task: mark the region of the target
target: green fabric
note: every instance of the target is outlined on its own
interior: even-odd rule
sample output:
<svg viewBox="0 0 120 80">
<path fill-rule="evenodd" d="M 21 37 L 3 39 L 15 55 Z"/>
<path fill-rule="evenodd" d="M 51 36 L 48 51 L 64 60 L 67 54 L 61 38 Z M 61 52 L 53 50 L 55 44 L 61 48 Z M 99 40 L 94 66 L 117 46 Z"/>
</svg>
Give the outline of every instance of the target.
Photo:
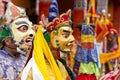
<svg viewBox="0 0 120 80">
<path fill-rule="evenodd" d="M 1 41 L 7 37 L 12 37 L 11 33 L 10 32 L 10 31 L 5 28 L 1 28 L 0 31 L 0 41 Z"/>
<path fill-rule="evenodd" d="M 78 74 L 82 73 L 91 74 L 95 74 L 97 78 L 98 77 L 100 76 L 100 74 L 99 70 L 97 66 L 94 62 L 85 63 L 81 62 L 80 64 L 79 73 Z"/>
<path fill-rule="evenodd" d="M 44 35 L 45 40 L 48 42 L 50 42 L 50 38 L 48 32 L 45 32 Z"/>
</svg>

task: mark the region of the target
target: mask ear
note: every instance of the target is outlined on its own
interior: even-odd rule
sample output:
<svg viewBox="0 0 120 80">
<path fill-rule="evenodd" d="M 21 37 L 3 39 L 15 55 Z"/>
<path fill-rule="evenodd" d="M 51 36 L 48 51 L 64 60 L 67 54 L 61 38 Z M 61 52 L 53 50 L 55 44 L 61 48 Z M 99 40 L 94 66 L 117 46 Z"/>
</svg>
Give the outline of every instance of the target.
<svg viewBox="0 0 120 80">
<path fill-rule="evenodd" d="M 57 36 L 56 38 L 57 34 L 56 36 L 56 31 L 52 31 L 50 34 L 50 37 L 52 45 L 54 48 L 58 48 L 56 42 Z"/>
<path fill-rule="evenodd" d="M 50 38 L 53 39 L 54 39 L 56 35 L 56 31 L 52 31 L 50 34 Z"/>
<path fill-rule="evenodd" d="M 19 16 L 20 12 L 17 8 L 18 7 L 12 6 L 11 5 L 10 10 L 12 14 L 12 19 L 13 19 L 17 16 Z"/>
</svg>

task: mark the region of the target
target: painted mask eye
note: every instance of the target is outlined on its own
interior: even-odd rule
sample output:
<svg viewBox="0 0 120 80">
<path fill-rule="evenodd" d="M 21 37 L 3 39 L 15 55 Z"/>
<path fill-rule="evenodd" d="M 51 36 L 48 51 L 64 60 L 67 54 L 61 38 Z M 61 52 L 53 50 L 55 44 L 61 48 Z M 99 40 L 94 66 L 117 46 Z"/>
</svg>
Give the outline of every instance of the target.
<svg viewBox="0 0 120 80">
<path fill-rule="evenodd" d="M 68 38 L 69 36 L 69 34 L 67 33 L 65 33 L 61 35 L 65 38 Z"/>
<path fill-rule="evenodd" d="M 28 30 L 28 26 L 24 25 L 21 26 L 17 29 L 22 32 L 26 32 Z"/>
</svg>

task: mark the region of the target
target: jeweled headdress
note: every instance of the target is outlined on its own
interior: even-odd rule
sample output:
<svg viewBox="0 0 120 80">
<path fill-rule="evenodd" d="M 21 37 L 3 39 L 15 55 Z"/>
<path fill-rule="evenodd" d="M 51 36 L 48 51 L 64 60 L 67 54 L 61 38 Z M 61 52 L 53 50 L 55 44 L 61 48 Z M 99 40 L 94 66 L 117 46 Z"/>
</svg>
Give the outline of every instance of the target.
<svg viewBox="0 0 120 80">
<path fill-rule="evenodd" d="M 71 16 L 71 10 L 68 10 L 67 12 L 60 15 L 59 14 L 57 1 L 56 0 L 52 0 L 51 3 L 49 10 L 49 14 L 48 18 L 49 24 L 47 26 L 47 30 L 50 31 L 54 30 L 62 26 L 71 26 L 71 18 L 70 20 Z"/>
</svg>

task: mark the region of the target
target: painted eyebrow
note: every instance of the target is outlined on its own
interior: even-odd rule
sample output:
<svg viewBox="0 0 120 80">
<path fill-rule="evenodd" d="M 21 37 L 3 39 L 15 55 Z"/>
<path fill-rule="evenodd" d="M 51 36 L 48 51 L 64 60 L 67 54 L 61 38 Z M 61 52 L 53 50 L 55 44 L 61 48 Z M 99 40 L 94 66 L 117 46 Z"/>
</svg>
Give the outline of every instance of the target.
<svg viewBox="0 0 120 80">
<path fill-rule="evenodd" d="M 23 24 L 30 25 L 26 22 L 24 21 L 20 21 L 15 23 L 17 25 Z"/>
<path fill-rule="evenodd" d="M 69 33 L 71 32 L 67 30 L 63 30 L 63 32 L 65 32 Z"/>
</svg>

